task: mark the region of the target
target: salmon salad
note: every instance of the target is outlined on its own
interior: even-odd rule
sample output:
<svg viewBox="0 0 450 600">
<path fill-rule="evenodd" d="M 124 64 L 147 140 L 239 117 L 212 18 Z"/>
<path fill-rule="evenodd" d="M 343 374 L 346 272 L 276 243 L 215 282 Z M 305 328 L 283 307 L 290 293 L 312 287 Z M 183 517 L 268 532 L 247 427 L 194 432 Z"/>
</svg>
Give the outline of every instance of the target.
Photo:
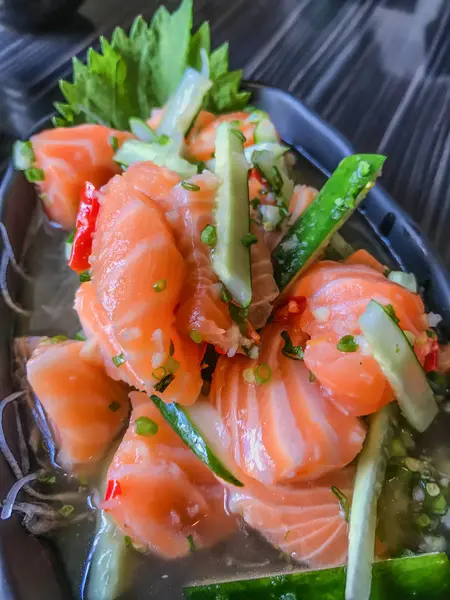
<svg viewBox="0 0 450 600">
<path fill-rule="evenodd" d="M 67 104 L 58 103 L 54 127 L 37 132 L 29 140 L 15 142 L 14 163 L 34 187 L 47 226 L 65 232 L 65 267 L 79 282 L 71 302 L 80 326 L 78 333 L 16 338 L 15 354 L 22 367 L 21 387 L 1 404 L 25 399 L 41 438 L 35 473 L 16 462 L 5 441 L 1 445 L 17 481 L 2 504 L 2 520 L 19 511 L 34 535 L 96 516 L 96 530 L 81 596 L 87 600 L 113 600 L 117 598 L 172 598 L 176 595 L 128 596 L 130 556 L 184 565 L 243 536 L 253 537 L 290 569 L 299 568 L 299 577 L 317 572 L 317 583 L 302 583 L 305 595 L 295 595 L 296 587 L 275 596 L 242 583 L 240 592 L 215 591 L 188 578 L 187 599 L 317 598 L 312 589 L 332 573 L 340 573 L 331 599 L 369 600 L 378 564 L 401 561 L 399 581 L 407 580 L 411 556 L 425 552 L 424 536 L 437 538 L 450 497 L 440 469 L 419 454 L 419 438 L 439 420 L 443 401 L 438 386 L 447 388 L 448 350 L 439 331 L 440 316 L 427 311 L 416 276 L 388 266 L 364 248 L 350 245 L 339 232 L 380 176 L 386 157 L 378 154 L 354 154 L 343 159 L 320 190 L 298 183 L 291 164 L 296 151 L 281 136 L 270 113 L 241 86 L 241 72 L 228 70 L 228 45 L 211 52 L 208 23 L 181 40 L 170 61 L 163 58 L 164 40 L 192 24 L 192 2 L 184 0 L 174 14 L 160 8 L 150 25 L 138 16 L 128 35 L 116 29 L 110 42 L 103 39 L 101 52 L 89 51 L 86 65 L 75 59 L 73 81 L 60 83 Z M 108 82 L 98 83 L 115 60 L 127 75 L 114 83 L 115 105 L 108 99 Z M 400 495 L 411 535 L 393 543 L 385 519 L 401 530 Z M 138 79 L 136 57 L 153 44 L 154 53 Z"/>
</svg>

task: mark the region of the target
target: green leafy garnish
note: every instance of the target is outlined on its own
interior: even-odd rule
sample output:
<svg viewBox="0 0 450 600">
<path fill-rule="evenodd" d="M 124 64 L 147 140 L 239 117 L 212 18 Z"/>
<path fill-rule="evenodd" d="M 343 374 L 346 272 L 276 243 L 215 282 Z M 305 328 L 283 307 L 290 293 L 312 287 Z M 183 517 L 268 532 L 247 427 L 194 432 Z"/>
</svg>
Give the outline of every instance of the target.
<svg viewBox="0 0 450 600">
<path fill-rule="evenodd" d="M 217 240 L 217 231 L 215 226 L 208 224 L 202 231 L 200 236 L 201 242 L 211 247 L 212 248 L 216 246 Z"/>
<path fill-rule="evenodd" d="M 149 118 L 152 108 L 164 105 L 175 90 L 188 66 L 202 70 L 205 55 L 209 64 L 209 76 L 213 84 L 205 98 L 204 108 L 215 113 L 229 112 L 242 109 L 248 104 L 250 93 L 240 91 L 242 71 L 229 71 L 228 58 L 228 44 L 224 44 L 210 53 L 210 31 L 208 23 L 202 23 L 195 34 L 191 33 L 193 13 L 191 0 L 182 0 L 177 10 L 171 14 L 163 5 L 156 11 L 150 23 L 140 16 L 135 19 L 128 36 L 122 28 L 115 28 L 110 42 L 105 37 L 100 37 L 100 53 L 90 47 L 84 64 L 77 58 L 73 58 L 73 82 L 60 80 L 60 87 L 66 102 L 54 104 L 60 115 L 54 118 L 54 126 L 68 126 L 90 122 L 125 130 L 129 128 L 129 119 L 134 117 L 145 121 Z"/>
<path fill-rule="evenodd" d="M 290 337 L 287 331 L 282 331 L 281 336 L 285 342 L 284 346 L 281 351 L 287 357 L 296 360 L 303 360 L 304 356 L 304 352 L 302 346 L 294 346 Z"/>
<path fill-rule="evenodd" d="M 258 239 L 255 235 L 250 233 L 247 233 L 242 237 L 241 242 L 244 246 L 244 247 L 248 248 L 252 245 L 257 243 Z"/>
<path fill-rule="evenodd" d="M 79 275 L 80 283 L 92 281 L 91 280 L 91 275 L 89 271 L 84 271 Z"/>
<path fill-rule="evenodd" d="M 36 168 L 29 168 L 24 171 L 25 176 L 27 180 L 31 183 L 34 183 L 42 181 L 45 179 L 44 172 L 42 169 Z"/>
<path fill-rule="evenodd" d="M 337 345 L 337 349 L 342 352 L 355 352 L 358 350 L 359 346 L 355 339 L 353 335 L 344 335 L 339 341 Z"/>
<path fill-rule="evenodd" d="M 31 141 L 23 141 L 17 140 L 13 146 L 13 159 L 14 167 L 18 170 L 24 171 L 31 168 L 35 160 L 35 156 Z"/>
<path fill-rule="evenodd" d="M 158 425 L 151 419 L 145 416 L 141 416 L 136 419 L 135 424 L 135 430 L 138 435 L 145 436 L 151 436 L 155 435 L 158 431 Z"/>
<path fill-rule="evenodd" d="M 120 353 L 112 358 L 112 360 L 115 366 L 118 367 L 119 367 L 126 362 L 123 353 Z"/>
</svg>

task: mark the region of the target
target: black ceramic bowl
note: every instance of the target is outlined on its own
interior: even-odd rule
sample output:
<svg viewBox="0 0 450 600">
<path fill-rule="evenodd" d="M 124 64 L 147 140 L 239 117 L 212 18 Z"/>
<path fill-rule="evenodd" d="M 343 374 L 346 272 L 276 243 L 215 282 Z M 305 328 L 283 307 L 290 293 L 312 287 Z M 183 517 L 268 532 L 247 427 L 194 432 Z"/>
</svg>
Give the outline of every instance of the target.
<svg viewBox="0 0 450 600">
<path fill-rule="evenodd" d="M 57 23 L 62 23 L 66 24 L 73 14 L 80 6 L 84 0 L 3 0 L 3 6 L 1 10 L 2 21 L 11 26 L 20 30 L 33 30 L 42 27 L 50 27 Z"/>
<path fill-rule="evenodd" d="M 412 221 L 378 184 L 344 228 L 344 236 L 357 247 L 366 247 L 374 253 L 386 264 L 413 272 L 423 288 L 428 308 L 443 315 L 445 324 L 450 324 L 450 283 L 444 268 Z M 283 91 L 254 83 L 247 83 L 248 89 L 254 93 L 252 103 L 269 112 L 283 140 L 299 151 L 297 167 L 302 181 L 320 187 L 328 175 L 346 155 L 353 154 L 354 150 L 348 142 L 299 101 Z M 71 597 L 61 566 L 44 541 L 30 537 L 21 526 L 18 518 L 14 517 L 8 521 L 0 521 L 0 600 L 64 600 Z M 6 226 L 16 256 L 20 256 L 36 202 L 36 196 L 32 186 L 10 166 L 0 188 L 0 219 Z M 2 301 L 0 307 L 0 382 L 1 398 L 11 393 L 10 347 L 15 325 L 14 316 Z M 4 498 L 13 481 L 9 469 L 1 458 L 0 463 L 0 499 Z M 13 411 L 4 410 L 4 430 L 10 433 L 10 444 L 14 447 Z M 20 279 L 11 271 L 8 286 L 14 299 L 20 292 Z M 47 118 L 35 128 L 40 129 L 50 125 Z M 160 595 L 161 600 L 169 600 L 168 596 Z"/>
</svg>

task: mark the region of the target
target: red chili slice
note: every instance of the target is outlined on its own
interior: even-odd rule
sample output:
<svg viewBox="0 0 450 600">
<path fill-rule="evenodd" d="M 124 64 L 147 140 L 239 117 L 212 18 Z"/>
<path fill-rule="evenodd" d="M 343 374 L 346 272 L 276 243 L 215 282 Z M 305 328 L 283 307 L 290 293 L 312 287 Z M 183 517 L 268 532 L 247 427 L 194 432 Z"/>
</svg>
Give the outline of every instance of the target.
<svg viewBox="0 0 450 600">
<path fill-rule="evenodd" d="M 93 235 L 95 231 L 96 223 L 99 210 L 98 192 L 93 184 L 86 182 L 81 193 L 80 203 L 78 211 L 76 227 L 69 263 L 69 267 L 79 273 L 89 270 L 90 266 L 89 261 L 89 257 L 92 251 L 92 247 Z"/>
<path fill-rule="evenodd" d="M 105 495 L 104 501 L 106 502 L 119 496 L 122 494 L 120 483 L 118 480 L 112 479 L 113 480 L 108 480 Z"/>
</svg>

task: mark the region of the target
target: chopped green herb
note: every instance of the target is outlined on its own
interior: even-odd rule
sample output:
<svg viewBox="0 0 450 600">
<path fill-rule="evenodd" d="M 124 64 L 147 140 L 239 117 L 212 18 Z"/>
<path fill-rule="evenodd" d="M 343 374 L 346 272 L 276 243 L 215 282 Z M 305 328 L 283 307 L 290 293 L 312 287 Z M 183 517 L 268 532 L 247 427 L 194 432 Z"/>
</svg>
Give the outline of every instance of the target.
<svg viewBox="0 0 450 600">
<path fill-rule="evenodd" d="M 437 337 L 436 333 L 432 330 L 427 328 L 426 333 L 428 337 L 428 338 L 432 339 L 436 339 Z"/>
<path fill-rule="evenodd" d="M 118 150 L 119 146 L 118 138 L 115 136 L 111 135 L 109 139 L 109 143 L 113 150 L 116 151 Z"/>
<path fill-rule="evenodd" d="M 61 516 L 66 517 L 70 516 L 73 512 L 75 510 L 73 505 L 64 505 L 58 511 Z"/>
<path fill-rule="evenodd" d="M 166 279 L 162 279 L 158 281 L 153 285 L 153 289 L 158 293 L 163 291 L 166 289 L 167 283 Z"/>
<path fill-rule="evenodd" d="M 416 519 L 416 524 L 420 527 L 424 528 L 428 527 L 431 523 L 431 521 L 429 517 L 425 514 L 420 514 Z"/>
<path fill-rule="evenodd" d="M 342 337 L 339 341 L 337 345 L 337 349 L 342 352 L 354 352 L 358 350 L 359 346 L 355 340 L 354 336 L 352 335 L 347 335 Z"/>
<path fill-rule="evenodd" d="M 166 369 L 164 366 L 160 366 L 162 367 L 159 367 L 152 372 L 152 376 L 156 379 L 159 380 L 161 380 L 168 374 Z"/>
<path fill-rule="evenodd" d="M 78 341 L 86 341 L 87 338 L 86 337 L 83 332 L 79 332 L 75 334 L 74 339 Z"/>
<path fill-rule="evenodd" d="M 207 168 L 205 162 L 203 161 L 199 161 L 197 164 L 197 170 L 198 174 L 204 173 L 202 172 Z"/>
<path fill-rule="evenodd" d="M 145 416 L 140 416 L 135 421 L 135 430 L 137 435 L 146 436 L 151 436 L 155 435 L 158 431 L 158 425 L 151 419 Z"/>
<path fill-rule="evenodd" d="M 185 190 L 193 192 L 197 192 L 200 191 L 200 186 L 199 186 L 196 184 L 187 181 L 183 181 L 182 180 L 181 185 Z"/>
<path fill-rule="evenodd" d="M 13 146 L 13 161 L 15 169 L 23 171 L 27 170 L 31 168 L 35 160 L 35 156 L 31 141 L 23 141 L 17 140 Z"/>
<path fill-rule="evenodd" d="M 336 497 L 344 514 L 346 522 L 349 522 L 349 518 L 350 510 L 348 499 L 346 495 L 337 487 L 332 485 L 331 490 L 332 492 Z"/>
<path fill-rule="evenodd" d="M 57 336 L 53 336 L 50 341 L 51 341 L 52 344 L 63 342 L 68 340 L 69 339 L 67 336 L 63 335 L 55 335 Z"/>
<path fill-rule="evenodd" d="M 196 546 L 192 535 L 188 535 L 190 536 L 187 536 L 187 540 L 189 547 L 189 549 L 191 553 L 195 552 L 196 548 Z"/>
<path fill-rule="evenodd" d="M 54 475 L 44 474 L 38 477 L 39 482 L 47 484 L 55 484 L 56 482 L 56 476 Z"/>
<path fill-rule="evenodd" d="M 130 536 L 124 536 L 124 543 L 126 547 L 132 547 L 132 540 Z"/>
<path fill-rule="evenodd" d="M 426 490 L 428 494 L 432 497 L 436 497 L 440 495 L 440 490 L 439 486 L 435 483 L 434 482 L 430 482 L 426 484 Z"/>
<path fill-rule="evenodd" d="M 283 186 L 283 180 L 279 170 L 277 166 L 273 165 L 275 166 L 272 166 L 272 188 L 275 193 L 279 193 L 281 190 Z"/>
<path fill-rule="evenodd" d="M 118 367 L 119 367 L 126 362 L 123 353 L 120 353 L 112 358 L 112 360 L 115 366 Z"/>
<path fill-rule="evenodd" d="M 222 286 L 220 294 L 220 298 L 223 302 L 228 303 L 232 300 L 232 296 L 231 295 L 225 286 L 222 283 Z"/>
<path fill-rule="evenodd" d="M 284 346 L 281 351 L 287 357 L 296 360 L 303 360 L 304 356 L 304 352 L 302 346 L 294 346 L 288 332 L 285 330 L 281 332 L 281 336 L 285 342 Z"/>
<path fill-rule="evenodd" d="M 241 121 L 239 120 L 234 120 L 230 122 L 230 125 L 233 127 L 240 127 L 241 125 Z"/>
<path fill-rule="evenodd" d="M 213 248 L 217 245 L 217 231 L 215 226 L 209 224 L 202 230 L 200 238 L 203 243 Z"/>
<path fill-rule="evenodd" d="M 80 282 L 82 283 L 91 281 L 91 275 L 89 271 L 83 271 L 79 276 Z"/>
<path fill-rule="evenodd" d="M 200 333 L 197 330 L 193 329 L 189 332 L 190 339 L 191 338 L 195 343 L 200 344 L 202 341 L 202 337 Z"/>
<path fill-rule="evenodd" d="M 244 247 L 248 248 L 252 245 L 257 243 L 258 239 L 255 235 L 250 233 L 246 233 L 241 240 L 241 242 L 244 246 Z"/>
<path fill-rule="evenodd" d="M 172 357 L 174 355 L 175 349 L 173 340 L 170 340 L 169 349 L 169 356 Z"/>
<path fill-rule="evenodd" d="M 431 510 L 433 514 L 439 515 L 443 515 L 447 513 L 448 508 L 447 503 L 445 498 L 441 493 L 440 495 L 434 498 L 431 504 Z"/>
<path fill-rule="evenodd" d="M 251 205 L 254 210 L 255 208 L 255 210 L 260 206 L 261 202 L 259 199 L 260 198 L 254 197 L 250 202 Z"/>
<path fill-rule="evenodd" d="M 76 231 L 74 228 L 67 238 L 66 241 L 67 244 L 71 244 L 73 243 Z"/>
<path fill-rule="evenodd" d="M 310 371 L 309 374 L 309 382 L 311 383 L 315 382 L 316 378 L 314 374 Z"/>
<path fill-rule="evenodd" d="M 112 412 L 116 412 L 120 409 L 121 405 L 121 404 L 115 401 L 114 401 L 110 403 L 108 407 Z"/>
<path fill-rule="evenodd" d="M 231 131 L 243 144 L 247 141 L 246 138 L 242 132 L 238 129 L 232 129 Z"/>
<path fill-rule="evenodd" d="M 25 169 L 24 173 L 27 180 L 31 183 L 42 181 L 45 179 L 44 172 L 42 169 L 36 168 L 30 168 L 26 170 Z"/>
<path fill-rule="evenodd" d="M 384 306 L 385 311 L 388 313 L 395 322 L 397 324 L 398 324 L 400 320 L 397 316 L 395 312 L 395 310 L 392 304 L 388 304 Z"/>
<path fill-rule="evenodd" d="M 172 373 L 170 373 L 166 376 L 156 384 L 155 383 L 154 389 L 162 394 L 172 382 L 175 378 L 175 375 Z"/>
<path fill-rule="evenodd" d="M 272 376 L 272 370 L 267 363 L 263 363 L 254 368 L 254 373 L 255 381 L 259 384 L 263 384 L 267 383 L 271 380 Z"/>
</svg>

